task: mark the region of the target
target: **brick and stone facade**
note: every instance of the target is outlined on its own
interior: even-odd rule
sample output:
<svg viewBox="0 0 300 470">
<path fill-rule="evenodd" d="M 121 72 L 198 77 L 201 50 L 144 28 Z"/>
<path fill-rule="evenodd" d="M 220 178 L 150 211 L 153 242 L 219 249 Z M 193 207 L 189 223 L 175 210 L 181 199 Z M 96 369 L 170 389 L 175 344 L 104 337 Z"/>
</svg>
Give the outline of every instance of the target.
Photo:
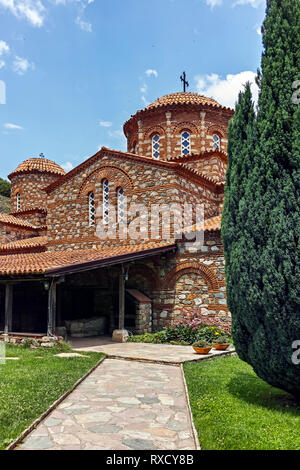
<svg viewBox="0 0 300 470">
<path fill-rule="evenodd" d="M 166 324 L 185 318 L 200 318 L 204 323 L 220 325 L 226 329 L 230 328 L 230 314 L 226 305 L 225 264 L 220 234 L 220 226 L 227 161 L 227 127 L 233 111 L 208 98 L 192 93 L 178 93 L 160 98 L 145 109 L 138 112 L 125 123 L 124 130 L 128 144 L 127 153 L 104 148 L 66 174 L 56 163 L 45 159 L 28 159 L 9 175 L 12 185 L 10 218 L 15 224 L 8 235 L 7 225 L 0 219 L 2 244 L 20 239 L 39 236 L 39 243 L 13 246 L 19 252 L 35 254 L 42 251 L 69 260 L 71 252 L 83 253 L 82 260 L 92 259 L 91 253 L 120 247 L 124 252 L 131 249 L 161 240 L 166 221 L 160 214 L 158 205 L 173 206 L 183 209 L 187 203 L 194 207 L 201 203 L 204 209 L 205 225 L 204 243 L 197 249 L 187 249 L 186 238 L 179 236 L 172 221 L 170 233 L 164 240 L 166 245 L 176 243 L 178 247 L 164 256 L 159 255 L 127 263 L 128 278 L 126 289 L 137 292 L 134 302 L 136 315 L 134 331 L 141 333 L 160 329 Z M 138 238 L 119 236 L 119 189 L 126 196 L 127 208 L 135 204 L 142 204 L 144 208 L 141 220 L 158 220 L 159 233 L 141 232 Z M 106 308 L 101 314 L 106 316 L 109 330 L 113 327 L 113 314 L 115 307 L 114 293 L 108 290 L 112 284 L 100 277 L 104 270 L 100 270 L 91 283 L 88 273 L 77 279 L 81 287 L 92 288 L 99 286 L 98 296 L 103 292 Z M 97 231 L 105 213 L 105 195 L 108 194 L 110 207 L 115 208 L 117 217 L 107 239 L 101 239 Z M 94 316 L 103 304 L 102 300 L 97 308 L 97 302 L 90 308 Z M 130 227 L 137 215 L 127 217 L 126 228 Z M 91 196 L 95 213 L 91 220 Z M 8 253 L 10 247 L 2 249 L 0 253 Z M 115 229 L 116 237 L 111 236 Z M 107 193 L 103 190 L 106 183 Z"/>
</svg>

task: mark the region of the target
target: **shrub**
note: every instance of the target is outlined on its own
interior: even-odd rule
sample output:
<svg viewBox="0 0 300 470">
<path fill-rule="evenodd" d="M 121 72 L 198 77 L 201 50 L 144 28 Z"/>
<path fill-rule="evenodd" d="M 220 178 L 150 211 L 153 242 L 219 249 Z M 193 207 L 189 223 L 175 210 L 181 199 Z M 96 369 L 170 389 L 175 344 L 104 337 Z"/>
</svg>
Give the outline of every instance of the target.
<svg viewBox="0 0 300 470">
<path fill-rule="evenodd" d="M 211 347 L 211 343 L 210 343 L 204 339 L 200 339 L 202 340 L 199 340 L 193 343 L 193 346 L 201 348 L 204 348 Z"/>
<path fill-rule="evenodd" d="M 231 338 L 227 335 L 223 334 L 219 334 L 221 335 L 217 335 L 213 340 L 213 343 L 218 344 L 227 344 L 231 342 Z"/>
<path fill-rule="evenodd" d="M 164 332 L 160 331 L 156 333 L 146 333 L 139 335 L 132 335 L 127 338 L 127 342 L 140 343 L 149 343 L 160 344 L 165 342 L 164 340 L 163 333 Z"/>
</svg>

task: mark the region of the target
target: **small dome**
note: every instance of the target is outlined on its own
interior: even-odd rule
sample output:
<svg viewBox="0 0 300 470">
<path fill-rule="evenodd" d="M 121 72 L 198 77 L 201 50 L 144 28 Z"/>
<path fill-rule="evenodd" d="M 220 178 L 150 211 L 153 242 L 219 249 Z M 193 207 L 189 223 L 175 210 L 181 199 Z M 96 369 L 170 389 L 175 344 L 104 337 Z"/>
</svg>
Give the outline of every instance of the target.
<svg viewBox="0 0 300 470">
<path fill-rule="evenodd" d="M 182 92 L 178 93 L 168 94 L 164 96 L 159 98 L 151 104 L 144 109 L 149 109 L 158 108 L 164 106 L 178 104 L 204 105 L 210 105 L 219 107 L 223 106 L 213 99 L 204 96 L 196 93 L 186 92 Z"/>
<path fill-rule="evenodd" d="M 43 158 L 30 158 L 18 165 L 18 166 L 9 176 L 9 178 L 17 174 L 23 173 L 34 172 L 48 173 L 58 175 L 64 175 L 66 171 L 56 163 L 50 160 Z"/>
</svg>

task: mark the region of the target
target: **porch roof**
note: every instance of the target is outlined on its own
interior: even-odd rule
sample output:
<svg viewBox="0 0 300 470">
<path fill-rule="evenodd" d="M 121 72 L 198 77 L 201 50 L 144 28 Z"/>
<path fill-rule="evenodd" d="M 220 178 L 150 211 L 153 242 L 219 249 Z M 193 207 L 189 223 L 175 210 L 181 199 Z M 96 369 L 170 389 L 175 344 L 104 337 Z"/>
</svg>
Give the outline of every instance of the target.
<svg viewBox="0 0 300 470">
<path fill-rule="evenodd" d="M 15 275 L 42 274 L 52 276 L 77 272 L 84 271 L 107 265 L 117 264 L 138 258 L 142 258 L 169 251 L 176 249 L 177 245 L 173 243 L 159 242 L 153 242 L 137 245 L 130 245 L 110 247 L 98 249 L 80 250 L 33 253 L 17 254 L 0 256 L 0 276 Z"/>
</svg>

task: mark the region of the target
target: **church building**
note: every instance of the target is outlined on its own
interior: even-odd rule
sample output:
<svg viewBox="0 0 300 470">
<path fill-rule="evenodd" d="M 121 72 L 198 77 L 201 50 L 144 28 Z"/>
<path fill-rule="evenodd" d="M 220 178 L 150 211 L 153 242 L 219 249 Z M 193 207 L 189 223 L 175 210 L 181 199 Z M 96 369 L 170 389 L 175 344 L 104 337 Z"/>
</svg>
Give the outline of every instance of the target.
<svg viewBox="0 0 300 470">
<path fill-rule="evenodd" d="M 220 231 L 227 157 L 227 128 L 234 111 L 223 106 L 213 99 L 195 93 L 183 92 L 163 96 L 131 117 L 124 125 L 128 151 L 124 152 L 103 147 L 94 155 L 67 173 L 54 161 L 43 158 L 29 158 L 23 162 L 8 176 L 11 182 L 11 213 L 0 215 L 0 334 L 11 336 L 16 334 L 55 335 L 65 332 L 72 336 L 111 334 L 116 330 L 126 330 L 136 334 L 160 330 L 168 323 L 173 323 L 185 318 L 196 318 L 207 324 L 218 325 L 226 329 L 230 328 L 230 313 L 226 305 L 225 266 Z M 191 224 L 179 230 L 172 217 L 166 219 L 160 207 L 188 207 L 201 206 L 204 212 L 203 239 L 199 247 L 188 241 L 200 230 L 193 215 Z M 126 209 L 133 204 L 142 207 L 136 215 L 144 224 L 156 220 L 158 227 L 156 231 L 137 228 L 137 221 Z M 169 235 L 161 236 L 170 218 Z M 104 227 L 109 227 L 106 238 L 102 233 Z"/>
</svg>

